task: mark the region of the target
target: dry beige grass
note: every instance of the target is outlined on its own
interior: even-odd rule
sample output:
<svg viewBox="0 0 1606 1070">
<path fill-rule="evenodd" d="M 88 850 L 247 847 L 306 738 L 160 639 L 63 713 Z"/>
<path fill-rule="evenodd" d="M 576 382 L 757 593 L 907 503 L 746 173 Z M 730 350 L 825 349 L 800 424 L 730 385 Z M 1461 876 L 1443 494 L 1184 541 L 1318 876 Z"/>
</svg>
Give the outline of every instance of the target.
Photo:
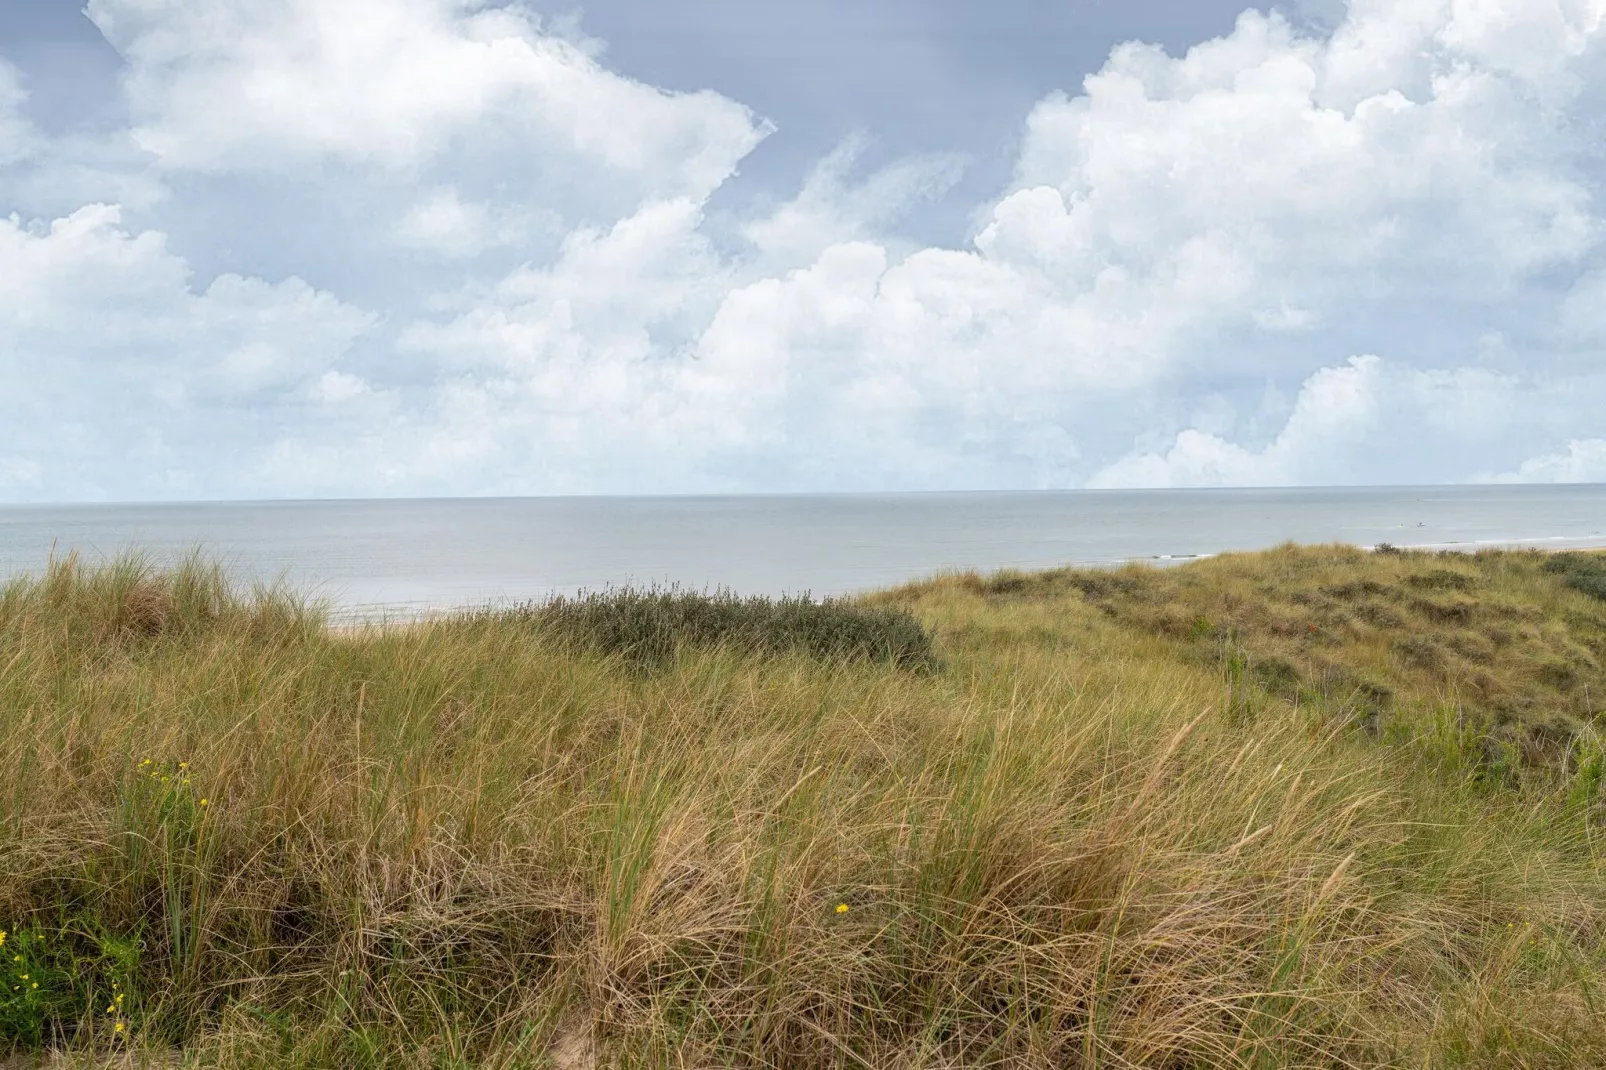
<svg viewBox="0 0 1606 1070">
<path fill-rule="evenodd" d="M 1293 550 L 1159 573 L 1086 574 L 947 579 L 889 594 L 936 630 L 944 669 L 924 676 L 882 666 L 690 649 L 651 674 L 541 644 L 526 630 L 484 617 L 330 636 L 318 616 L 269 592 L 241 601 L 201 567 L 162 577 L 131 564 L 92 574 L 70 566 L 0 593 L 0 751 L 15 786 L 0 798 L 0 925 L 48 934 L 54 984 L 79 1000 L 58 1027 L 83 1057 L 133 1046 L 212 1067 L 327 1066 L 1606 1066 L 1606 892 L 1599 779 L 1589 782 L 1584 735 L 1546 776 L 1490 777 L 1476 723 L 1408 718 L 1421 676 L 1380 667 L 1396 698 L 1373 733 L 1328 704 L 1290 689 L 1231 660 L 1254 646 L 1308 567 Z M 1594 611 L 1537 569 L 1500 581 L 1499 598 L 1533 613 L 1540 634 Z M 1192 615 L 1212 588 L 1289 591 L 1232 623 L 1238 648 L 1194 637 Z M 1400 583 L 1402 562 L 1312 550 L 1318 568 Z M 1360 633 L 1322 654 L 1351 672 L 1350 652 L 1369 649 Z M 1154 591 L 1178 605 L 1182 630 L 1156 624 Z M 113 981 L 129 1003 L 108 1015 Z"/>
</svg>

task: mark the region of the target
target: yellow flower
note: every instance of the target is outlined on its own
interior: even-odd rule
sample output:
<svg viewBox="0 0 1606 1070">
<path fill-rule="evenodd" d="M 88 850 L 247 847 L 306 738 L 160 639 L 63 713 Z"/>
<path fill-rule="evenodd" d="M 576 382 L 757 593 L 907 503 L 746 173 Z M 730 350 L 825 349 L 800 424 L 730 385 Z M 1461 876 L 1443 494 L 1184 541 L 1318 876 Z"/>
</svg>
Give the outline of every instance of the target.
<svg viewBox="0 0 1606 1070">
<path fill-rule="evenodd" d="M 140 767 L 147 766 L 151 764 L 151 759 L 147 758 L 140 763 Z"/>
<path fill-rule="evenodd" d="M 32 989 L 36 989 L 39 987 L 37 982 L 32 983 Z"/>
<path fill-rule="evenodd" d="M 6 938 L 7 934 L 4 930 L 0 930 L 0 945 L 3 945 Z"/>
<path fill-rule="evenodd" d="M 114 1013 L 116 1007 L 112 1006 L 108 1006 L 104 1012 L 108 1014 Z"/>
<path fill-rule="evenodd" d="M 179 762 L 178 768 L 182 770 L 187 768 L 188 764 L 187 762 Z"/>
<path fill-rule="evenodd" d="M 119 1033 L 123 1032 L 125 1028 L 125 1024 L 120 1021 L 115 1024 L 115 1032 Z"/>
<path fill-rule="evenodd" d="M 198 804 L 203 807 L 209 805 L 209 800 L 203 797 Z"/>
<path fill-rule="evenodd" d="M 836 913 L 841 914 L 848 912 L 850 908 L 847 903 L 840 903 L 836 908 Z"/>
</svg>

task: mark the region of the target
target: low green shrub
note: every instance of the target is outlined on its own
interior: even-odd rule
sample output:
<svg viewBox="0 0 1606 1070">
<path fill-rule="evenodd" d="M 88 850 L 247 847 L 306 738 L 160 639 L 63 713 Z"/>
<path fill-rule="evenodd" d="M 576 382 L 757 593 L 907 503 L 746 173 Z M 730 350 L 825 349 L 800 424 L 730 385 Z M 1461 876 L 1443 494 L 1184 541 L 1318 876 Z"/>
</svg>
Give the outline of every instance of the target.
<svg viewBox="0 0 1606 1070">
<path fill-rule="evenodd" d="M 76 923 L 53 927 L 31 920 L 15 930 L 0 929 L 0 1049 L 38 1051 L 81 1035 L 85 1027 L 115 1043 L 126 1036 L 130 1014 L 134 1012 L 125 983 L 138 959 L 138 940 L 114 938 L 94 927 Z"/>
<path fill-rule="evenodd" d="M 527 604 L 510 611 L 548 637 L 601 653 L 619 655 L 639 667 L 657 667 L 669 663 L 681 647 L 721 647 L 754 654 L 796 652 L 825 660 L 874 661 L 912 670 L 931 670 L 936 664 L 931 635 L 904 609 L 867 606 L 849 599 L 814 600 L 806 595 L 781 597 L 739 596 L 727 591 L 707 593 L 656 587 L 647 589 L 622 588 Z"/>
<path fill-rule="evenodd" d="M 63 969 L 43 931 L 36 925 L 17 932 L 0 931 L 0 1037 L 14 1045 L 20 1044 L 36 1050 L 62 1020 L 72 1016 L 76 1009 L 70 970 Z"/>
<path fill-rule="evenodd" d="M 1545 571 L 1561 575 L 1565 584 L 1573 589 L 1599 600 L 1606 601 L 1606 554 L 1577 552 L 1554 554 L 1544 565 Z"/>
</svg>

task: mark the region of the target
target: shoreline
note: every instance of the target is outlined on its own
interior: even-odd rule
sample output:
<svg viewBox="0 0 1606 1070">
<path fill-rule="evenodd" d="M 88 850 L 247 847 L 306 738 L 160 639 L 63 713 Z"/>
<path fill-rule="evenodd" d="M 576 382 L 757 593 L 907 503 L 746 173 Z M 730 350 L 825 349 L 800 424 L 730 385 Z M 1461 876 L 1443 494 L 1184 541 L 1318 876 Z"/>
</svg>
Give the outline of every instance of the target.
<svg viewBox="0 0 1606 1070">
<path fill-rule="evenodd" d="M 351 634 L 370 629 L 405 630 L 453 618 L 465 613 L 499 609 L 575 594 L 575 589 L 557 589 L 540 598 L 512 601 L 503 606 L 494 600 L 464 602 L 452 605 L 425 605 L 413 611 L 404 610 L 405 603 L 378 603 L 376 616 L 362 616 L 364 606 L 332 607 L 329 628 L 330 634 Z M 941 569 L 900 582 L 830 595 L 825 597 L 868 597 L 904 585 L 954 575 L 1020 572 L 1030 575 L 1060 569 L 1115 570 L 1136 565 L 1175 567 L 1235 554 L 1259 554 L 1272 546 L 1210 553 L 1149 555 L 1106 562 L 1068 562 L 1044 566 L 1004 566 L 988 569 Z M 1398 551 L 1472 554 L 1484 550 L 1530 550 L 1542 553 L 1606 551 L 1606 535 L 1598 537 L 1549 536 L 1518 539 L 1477 540 L 1440 543 L 1355 545 L 1356 549 L 1375 554 L 1381 545 L 1391 545 Z M 399 611 L 395 617 L 384 616 L 386 609 Z"/>
</svg>

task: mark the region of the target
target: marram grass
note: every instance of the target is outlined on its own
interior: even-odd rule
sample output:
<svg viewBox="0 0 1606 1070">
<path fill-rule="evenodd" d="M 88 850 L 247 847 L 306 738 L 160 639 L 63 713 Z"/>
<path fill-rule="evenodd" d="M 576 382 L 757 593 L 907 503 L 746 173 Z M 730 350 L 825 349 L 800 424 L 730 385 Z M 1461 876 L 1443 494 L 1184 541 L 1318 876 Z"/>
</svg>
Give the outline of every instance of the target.
<svg viewBox="0 0 1606 1070">
<path fill-rule="evenodd" d="M 933 643 L 927 669 L 815 646 L 688 631 L 647 659 L 531 625 L 530 614 L 469 614 L 416 626 L 331 633 L 316 608 L 274 589 L 241 594 L 201 561 L 160 573 L 131 560 L 92 570 L 69 560 L 0 589 L 0 973 L 4 1043 L 86 1066 L 124 1059 L 214 1067 L 1598 1067 L 1606 1064 L 1606 878 L 1598 717 L 1606 604 L 1534 554 L 1443 558 L 1290 548 L 1170 570 L 949 577 L 866 599 L 867 620 L 914 620 Z M 1431 639 L 1437 660 L 1400 646 Z"/>
</svg>

